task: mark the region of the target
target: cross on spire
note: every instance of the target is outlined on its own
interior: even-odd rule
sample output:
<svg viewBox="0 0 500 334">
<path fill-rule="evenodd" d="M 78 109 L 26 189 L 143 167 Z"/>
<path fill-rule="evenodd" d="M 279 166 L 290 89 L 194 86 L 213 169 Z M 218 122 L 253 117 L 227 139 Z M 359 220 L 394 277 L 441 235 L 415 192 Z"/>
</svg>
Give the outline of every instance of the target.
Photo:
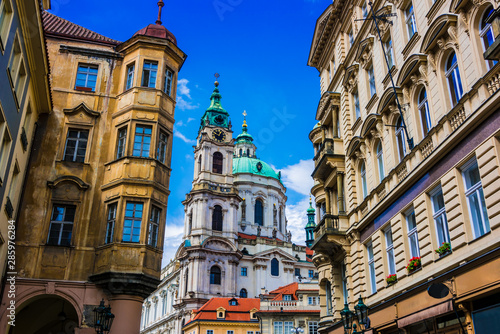
<svg viewBox="0 0 500 334">
<path fill-rule="evenodd" d="M 161 17 L 162 8 L 164 5 L 164 4 L 163 0 L 159 0 L 157 4 L 159 8 L 158 15 L 158 17 L 156 21 L 156 24 L 160 25 L 162 24 Z"/>
<path fill-rule="evenodd" d="M 246 118 L 247 114 L 245 109 L 244 112 L 241 114 L 244 116 L 243 127 L 246 127 L 247 126 L 246 122 Z"/>
<path fill-rule="evenodd" d="M 218 79 L 220 76 L 220 74 L 219 73 L 215 73 L 214 76 L 216 78 L 215 85 L 217 88 L 219 84 Z"/>
</svg>

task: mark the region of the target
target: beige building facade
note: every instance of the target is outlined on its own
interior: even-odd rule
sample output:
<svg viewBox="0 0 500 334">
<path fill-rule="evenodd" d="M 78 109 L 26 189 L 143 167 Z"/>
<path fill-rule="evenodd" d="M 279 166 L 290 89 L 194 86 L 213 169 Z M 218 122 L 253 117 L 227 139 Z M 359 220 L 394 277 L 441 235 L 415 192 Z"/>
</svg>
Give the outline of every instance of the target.
<svg viewBox="0 0 500 334">
<path fill-rule="evenodd" d="M 16 326 L 8 326 L 4 309 L 0 323 L 1 331 L 12 333 L 46 333 L 63 331 L 67 333 L 95 333 L 93 311 L 102 299 L 116 317 L 110 333 L 139 333 L 142 302 L 159 284 L 167 204 L 168 200 L 177 75 L 186 57 L 177 45 L 174 35 L 163 26 L 160 19 L 137 32 L 124 43 L 114 40 L 46 12 L 42 12 L 43 24 L 51 70 L 53 112 L 39 117 L 24 195 L 18 218 L 17 239 Z"/>
<path fill-rule="evenodd" d="M 388 18 L 393 24 L 379 21 L 380 39 L 373 21 L 361 19 L 371 16 L 370 3 L 363 1 L 334 1 L 317 20 L 308 63 L 319 70 L 322 95 L 315 115 L 318 123 L 309 135 L 315 150 L 314 186 L 312 191 L 317 207 L 313 260 L 319 271 L 321 307 L 320 333 L 343 333 L 340 310 L 347 304 L 352 311 L 360 295 L 368 306 L 373 332 L 442 333 L 484 333 L 500 330 L 497 318 L 500 287 L 499 257 L 500 253 L 500 211 L 498 190 L 500 186 L 500 124 L 498 78 L 500 68 L 496 61 L 484 59 L 483 54 L 494 42 L 495 36 L 488 17 L 499 4 L 495 1 L 399 1 L 373 1 L 373 9 L 378 15 L 396 14 Z M 426 291 L 430 287 L 450 291 L 435 299 Z M 396 95 L 401 106 L 401 113 L 397 105 Z M 395 82 L 393 89 L 389 70 Z"/>
</svg>

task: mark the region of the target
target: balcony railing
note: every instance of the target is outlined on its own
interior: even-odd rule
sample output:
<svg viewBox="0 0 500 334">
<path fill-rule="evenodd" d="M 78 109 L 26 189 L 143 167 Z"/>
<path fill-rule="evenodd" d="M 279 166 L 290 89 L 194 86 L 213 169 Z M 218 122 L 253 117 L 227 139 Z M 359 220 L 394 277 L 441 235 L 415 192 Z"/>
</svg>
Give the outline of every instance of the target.
<svg viewBox="0 0 500 334">
<path fill-rule="evenodd" d="M 325 214 L 322 218 L 320 222 L 316 227 L 314 230 L 315 238 L 316 239 L 318 239 L 325 234 L 329 234 L 338 233 L 339 231 L 339 218 L 337 215 Z"/>
<path fill-rule="evenodd" d="M 270 304 L 271 307 L 297 307 L 298 303 L 298 301 L 271 301 Z"/>
<path fill-rule="evenodd" d="M 325 154 L 334 154 L 334 140 L 329 138 L 326 138 L 320 146 L 314 158 L 314 162 L 318 163 Z"/>
</svg>

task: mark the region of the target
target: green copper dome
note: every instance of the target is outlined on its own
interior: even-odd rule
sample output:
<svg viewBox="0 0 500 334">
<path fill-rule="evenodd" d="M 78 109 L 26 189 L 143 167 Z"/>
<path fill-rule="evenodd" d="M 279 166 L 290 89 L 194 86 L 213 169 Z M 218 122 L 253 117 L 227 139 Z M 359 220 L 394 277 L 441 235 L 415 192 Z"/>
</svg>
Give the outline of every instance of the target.
<svg viewBox="0 0 500 334">
<path fill-rule="evenodd" d="M 211 102 L 209 108 L 205 112 L 201 120 L 200 130 L 207 125 L 217 126 L 218 127 L 229 128 L 230 121 L 228 112 L 223 108 L 220 102 L 221 98 L 218 87 L 219 84 L 216 80 L 214 90 L 210 98 Z"/>
<path fill-rule="evenodd" d="M 247 131 L 247 125 L 245 120 L 243 125 L 242 132 L 242 133 L 237 136 L 236 139 L 236 144 L 243 143 L 251 143 L 253 142 L 253 138 Z"/>
<path fill-rule="evenodd" d="M 234 157 L 233 160 L 233 171 L 232 169 L 233 174 L 246 173 L 267 177 L 271 177 L 281 181 L 281 174 L 276 172 L 273 168 L 263 161 L 259 159 L 243 156 L 241 157 Z"/>
<path fill-rule="evenodd" d="M 308 222 L 305 227 L 306 231 L 309 228 L 315 228 L 316 226 L 315 221 L 314 223 L 315 210 L 312 206 L 312 203 L 310 198 L 310 205 L 308 209 L 307 210 Z"/>
<path fill-rule="evenodd" d="M 307 210 L 307 213 L 309 214 L 313 213 L 311 214 L 315 214 L 315 210 L 312 206 L 311 200 L 310 202 L 310 206 Z"/>
</svg>

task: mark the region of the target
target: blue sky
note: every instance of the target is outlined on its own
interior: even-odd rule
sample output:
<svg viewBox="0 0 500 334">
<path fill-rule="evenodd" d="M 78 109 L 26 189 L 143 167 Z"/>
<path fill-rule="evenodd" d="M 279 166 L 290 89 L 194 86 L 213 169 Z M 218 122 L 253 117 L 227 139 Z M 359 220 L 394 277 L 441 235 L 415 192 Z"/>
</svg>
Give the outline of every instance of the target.
<svg viewBox="0 0 500 334">
<path fill-rule="evenodd" d="M 223 106 L 231 115 L 234 136 L 240 133 L 243 119 L 242 112 L 246 110 L 250 133 L 254 136 L 259 157 L 281 171 L 288 190 L 287 216 L 294 243 L 304 244 L 305 236 L 303 227 L 306 223 L 305 211 L 308 205 L 308 193 L 312 184 L 311 174 L 313 150 L 307 135 L 315 124 L 314 116 L 320 96 L 318 71 L 306 65 L 316 20 L 331 2 L 330 0 L 266 0 L 166 0 L 162 18 L 163 24 L 176 36 L 178 45 L 188 56 L 178 76 L 178 101 L 176 109 L 172 160 L 171 193 L 168 204 L 164 264 L 172 257 L 180 243 L 184 211 L 181 202 L 190 189 L 193 175 L 193 148 L 201 116 L 209 104 L 209 98 L 213 89 L 214 73 L 218 72 Z M 52 13 L 111 38 L 123 41 L 127 40 L 138 30 L 155 21 L 158 7 L 155 0 L 132 1 L 52 0 Z"/>
</svg>

